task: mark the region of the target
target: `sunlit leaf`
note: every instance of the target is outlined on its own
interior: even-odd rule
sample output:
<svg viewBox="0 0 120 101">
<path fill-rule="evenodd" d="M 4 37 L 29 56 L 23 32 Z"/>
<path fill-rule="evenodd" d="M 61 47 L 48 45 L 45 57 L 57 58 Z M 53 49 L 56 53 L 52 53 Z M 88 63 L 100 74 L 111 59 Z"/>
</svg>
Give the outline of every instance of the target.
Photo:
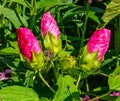
<svg viewBox="0 0 120 101">
<path fill-rule="evenodd" d="M 114 70 L 114 71 L 109 77 L 108 81 L 109 87 L 111 90 L 116 90 L 120 91 L 120 66 L 118 67 Z"/>
<path fill-rule="evenodd" d="M 79 96 L 78 98 L 78 92 L 76 87 L 74 83 L 75 82 L 75 78 L 74 80 L 71 76 L 67 75 L 65 76 L 60 76 L 57 83 L 58 85 L 58 89 L 54 97 L 53 101 L 80 101 L 78 100 Z"/>
<path fill-rule="evenodd" d="M 6 8 L 0 5 L 0 12 L 8 19 L 12 22 L 15 27 L 16 28 L 20 27 L 21 24 L 17 16 L 13 10 L 8 8 Z"/>
<path fill-rule="evenodd" d="M 110 21 L 119 14 L 120 14 L 120 0 L 111 0 L 111 1 L 107 6 L 104 14 L 102 18 L 102 20 L 106 23 L 108 23 Z"/>
<path fill-rule="evenodd" d="M 5 87 L 0 90 L 0 101 L 39 101 L 39 100 L 38 96 L 36 92 L 30 88 L 19 86 L 8 86 L 10 87 Z"/>
</svg>

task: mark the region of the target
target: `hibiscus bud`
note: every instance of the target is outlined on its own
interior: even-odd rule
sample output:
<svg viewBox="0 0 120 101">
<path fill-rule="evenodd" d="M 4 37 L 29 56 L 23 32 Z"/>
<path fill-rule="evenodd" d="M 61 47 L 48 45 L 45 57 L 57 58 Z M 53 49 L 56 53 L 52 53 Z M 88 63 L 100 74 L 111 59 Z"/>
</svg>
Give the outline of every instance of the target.
<svg viewBox="0 0 120 101">
<path fill-rule="evenodd" d="M 91 53 L 97 51 L 98 51 L 98 61 L 100 61 L 103 57 L 108 49 L 110 40 L 111 31 L 105 28 L 103 28 L 99 30 L 96 30 L 90 38 L 88 42 L 88 49 L 89 53 Z"/>
<path fill-rule="evenodd" d="M 47 12 L 43 14 L 41 21 L 41 27 L 40 25 L 42 33 L 42 37 L 44 38 L 44 45 L 46 49 L 52 51 L 54 53 L 58 53 L 61 49 L 62 46 L 60 36 L 60 31 L 55 20 L 50 13 L 51 12 Z"/>
<path fill-rule="evenodd" d="M 41 26 L 42 36 L 45 37 L 47 33 L 48 32 L 54 35 L 57 40 L 60 34 L 60 31 L 55 20 L 50 13 L 51 12 L 47 12 L 43 14 L 41 21 Z"/>
<path fill-rule="evenodd" d="M 33 34 L 34 33 L 30 32 L 32 31 L 26 28 L 19 28 L 17 31 L 18 44 L 20 51 L 20 52 L 24 58 L 28 60 L 30 63 L 30 65 L 33 65 L 33 63 L 38 64 L 38 60 L 40 64 L 40 60 L 41 62 L 41 66 L 43 63 L 43 56 L 41 55 L 42 53 L 42 49 L 40 44 L 37 39 Z"/>
<path fill-rule="evenodd" d="M 80 63 L 80 67 L 81 67 L 83 71 L 88 71 L 94 68 L 95 69 L 99 67 L 101 62 L 102 61 L 105 54 L 108 49 L 110 40 L 111 31 L 105 28 L 101 28 L 103 29 L 96 30 L 90 38 L 87 44 L 84 48 L 81 49 L 80 54 L 80 61 L 79 59 Z"/>
<path fill-rule="evenodd" d="M 89 3 L 92 3 L 92 0 L 88 0 Z"/>
</svg>

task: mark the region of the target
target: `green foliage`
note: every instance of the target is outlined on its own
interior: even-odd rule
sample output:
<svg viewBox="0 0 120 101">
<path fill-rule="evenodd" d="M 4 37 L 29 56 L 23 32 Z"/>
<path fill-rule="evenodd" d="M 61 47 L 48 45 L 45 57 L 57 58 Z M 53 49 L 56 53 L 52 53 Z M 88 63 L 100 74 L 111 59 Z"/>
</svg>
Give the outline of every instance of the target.
<svg viewBox="0 0 120 101">
<path fill-rule="evenodd" d="M 35 91 L 30 88 L 19 86 L 8 86 L 10 87 L 5 87 L 0 90 L 0 100 L 3 101 L 9 101 L 7 100 L 12 101 L 39 101 L 38 95 L 35 93 Z"/>
<path fill-rule="evenodd" d="M 108 85 L 109 83 L 109 88 L 112 90 L 119 91 L 120 89 L 120 79 L 119 81 L 120 77 L 120 66 L 118 67 L 114 70 L 114 72 L 109 76 Z"/>
<path fill-rule="evenodd" d="M 89 95 L 92 101 L 97 98 L 101 101 L 106 100 L 120 101 L 120 97 L 113 97 L 109 95 L 111 93 L 115 91 L 120 91 L 120 43 L 120 9 L 120 0 L 103 0 L 101 3 L 95 0 L 90 4 L 85 0 L 1 0 L 0 3 L 0 101 L 79 101 L 82 96 L 83 99 L 87 95 Z M 43 54 L 38 55 L 33 53 L 34 62 L 30 64 L 33 68 L 29 67 L 30 65 L 28 61 L 21 61 L 19 48 L 17 42 L 16 31 L 20 26 L 29 28 L 31 30 L 41 43 Z M 86 53 L 87 51 L 87 46 L 85 50 L 82 50 L 82 48 L 87 42 L 89 38 L 93 32 L 99 26 L 110 28 L 112 33 L 111 36 L 110 47 L 102 62 L 99 64 L 93 60 L 97 60 L 97 52 L 90 54 Z M 56 49 L 61 50 L 55 54 L 54 54 L 48 50 L 46 55 L 45 52 L 46 50 L 44 45 L 44 41 L 41 36 L 40 21 L 43 14 L 48 11 L 51 13 L 55 19 L 61 32 L 61 38 L 59 43 L 55 40 L 52 41 L 52 45 L 55 45 Z M 2 73 L 8 68 L 12 70 L 12 77 L 7 80 L 2 80 Z M 81 63 L 88 64 L 84 66 L 82 67 Z M 47 47 L 50 47 L 50 43 L 49 45 L 47 41 Z M 29 65 L 24 64 L 24 62 L 27 62 Z M 79 53 L 83 53 L 82 57 Z M 49 37 L 47 40 L 51 41 Z M 58 48 L 57 44 L 60 44 Z"/>
<path fill-rule="evenodd" d="M 18 18 L 16 14 L 15 15 L 15 11 L 8 8 L 6 8 L 0 5 L 0 12 L 8 19 L 13 23 L 16 28 L 20 27 L 21 23 Z"/>
<path fill-rule="evenodd" d="M 53 101 L 69 101 L 67 100 L 72 101 L 79 101 L 79 96 L 78 91 L 74 83 L 75 81 L 76 80 L 72 78 L 72 77 L 68 75 L 64 76 L 60 75 L 62 76 L 59 76 L 57 84 L 58 85 L 58 89 L 53 99 Z"/>
<path fill-rule="evenodd" d="M 115 17 L 120 14 L 120 0 L 111 0 L 111 1 L 107 6 L 104 14 L 102 18 L 105 23 L 108 24 L 106 23 L 110 22 L 110 20 L 111 20 Z"/>
</svg>

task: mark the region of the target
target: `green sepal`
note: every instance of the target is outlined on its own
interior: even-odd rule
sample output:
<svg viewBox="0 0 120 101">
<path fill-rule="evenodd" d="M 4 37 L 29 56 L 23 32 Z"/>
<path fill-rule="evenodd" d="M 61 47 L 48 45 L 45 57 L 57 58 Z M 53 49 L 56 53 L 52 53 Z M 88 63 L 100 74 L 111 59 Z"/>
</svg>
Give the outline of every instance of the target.
<svg viewBox="0 0 120 101">
<path fill-rule="evenodd" d="M 32 51 L 33 61 L 28 63 L 30 64 L 30 67 L 34 70 L 39 70 L 37 69 L 42 70 L 43 69 L 44 63 L 44 56 L 43 52 L 42 52 L 38 54 L 37 54 L 33 52 Z"/>
<path fill-rule="evenodd" d="M 53 52 L 55 54 L 57 54 L 62 48 L 62 42 L 60 36 L 59 36 L 57 40 L 55 37 L 55 36 L 48 32 L 45 37 L 44 40 L 44 47 L 49 50 Z"/>
<path fill-rule="evenodd" d="M 23 62 L 27 61 L 26 60 L 22 54 L 20 52 L 20 60 Z"/>
<path fill-rule="evenodd" d="M 28 67 L 33 70 L 38 70 L 39 68 L 39 70 L 43 69 L 44 63 L 44 56 L 43 52 L 42 52 L 38 54 L 37 54 L 33 52 L 32 53 L 33 61 L 31 62 L 27 59 L 21 54 L 20 55 L 20 60 L 25 63 L 25 66 Z"/>
<path fill-rule="evenodd" d="M 81 49 L 79 57 L 79 65 L 83 72 L 84 71 L 91 71 L 91 70 L 99 68 L 101 62 L 98 61 L 98 51 L 97 51 L 90 53 L 88 51 L 88 46 L 87 45 L 82 48 L 84 49 Z"/>
</svg>

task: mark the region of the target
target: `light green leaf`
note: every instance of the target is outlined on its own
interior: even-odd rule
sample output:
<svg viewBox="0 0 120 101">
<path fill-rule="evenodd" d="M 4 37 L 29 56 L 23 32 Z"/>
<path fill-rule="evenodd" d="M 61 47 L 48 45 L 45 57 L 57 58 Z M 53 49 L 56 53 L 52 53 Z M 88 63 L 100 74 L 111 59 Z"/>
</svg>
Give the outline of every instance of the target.
<svg viewBox="0 0 120 101">
<path fill-rule="evenodd" d="M 120 95 L 119 97 L 114 100 L 116 101 L 120 101 Z"/>
<path fill-rule="evenodd" d="M 111 1 L 107 6 L 104 14 L 102 18 L 102 20 L 106 23 L 108 23 L 110 21 L 119 14 L 120 14 L 120 0 L 111 0 Z"/>
<path fill-rule="evenodd" d="M 17 16 L 13 10 L 8 8 L 6 8 L 0 5 L 0 12 L 8 19 L 12 22 L 15 27 L 16 28 L 20 27 L 21 24 Z"/>
<path fill-rule="evenodd" d="M 6 48 L 5 48 L 1 50 L 0 51 L 0 55 L 4 55 L 2 54 L 7 55 L 14 55 L 12 54 L 18 55 L 19 54 L 19 50 L 15 49 L 12 47 L 8 47 Z"/>
<path fill-rule="evenodd" d="M 0 90 L 0 101 L 39 101 L 38 95 L 37 94 L 33 89 L 25 87 L 19 86 L 7 86 L 9 87 L 5 87 Z"/>
<path fill-rule="evenodd" d="M 109 77 L 108 81 L 109 87 L 111 90 L 120 90 L 120 66 L 118 67 L 114 70 L 114 71 Z"/>
<path fill-rule="evenodd" d="M 44 97 L 42 97 L 42 99 L 41 97 L 39 101 L 48 101 L 48 99 Z"/>
<path fill-rule="evenodd" d="M 78 98 L 79 98 L 78 95 L 78 91 L 75 85 L 74 86 L 75 78 L 74 80 L 71 76 L 67 75 L 65 76 L 60 76 L 57 83 L 58 85 L 58 89 L 54 97 L 53 101 L 79 101 Z"/>
</svg>

